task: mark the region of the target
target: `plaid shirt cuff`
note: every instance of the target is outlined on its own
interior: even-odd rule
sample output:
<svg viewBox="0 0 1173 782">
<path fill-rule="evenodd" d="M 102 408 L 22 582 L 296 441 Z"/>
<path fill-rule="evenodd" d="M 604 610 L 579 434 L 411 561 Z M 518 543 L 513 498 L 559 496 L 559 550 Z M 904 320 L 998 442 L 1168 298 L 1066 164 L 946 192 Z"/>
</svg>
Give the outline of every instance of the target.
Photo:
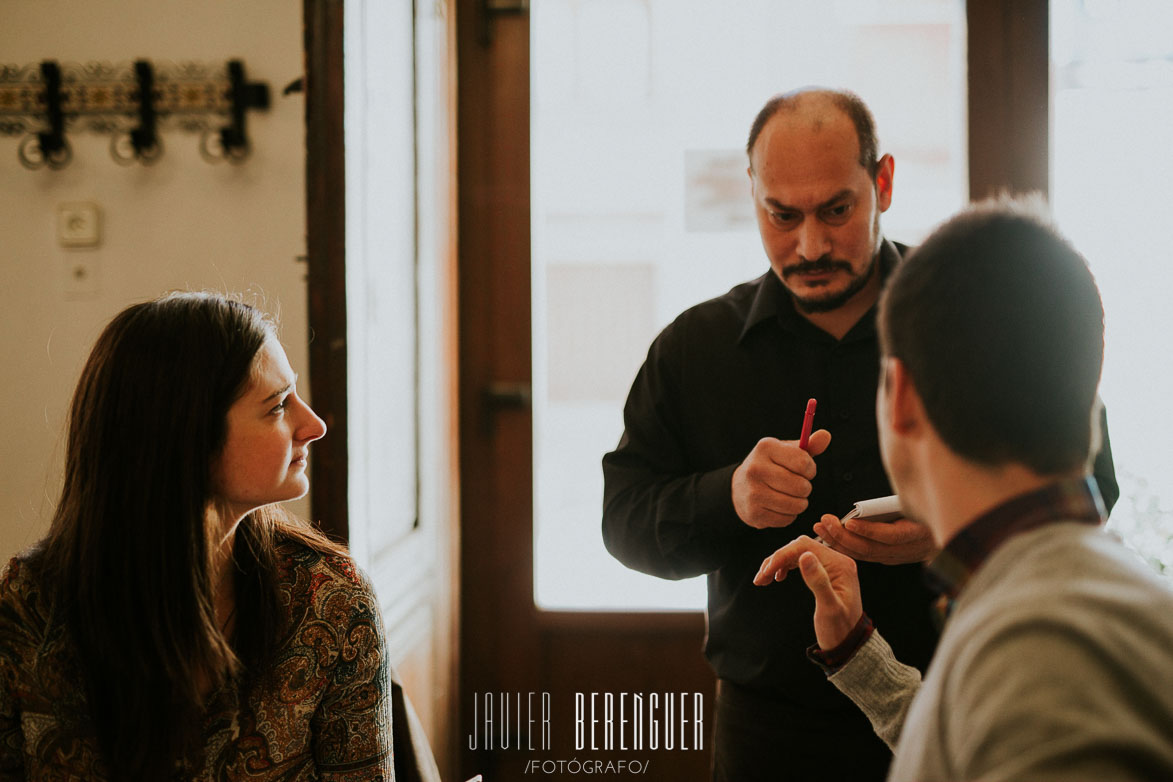
<svg viewBox="0 0 1173 782">
<path fill-rule="evenodd" d="M 856 625 L 841 643 L 832 649 L 828 650 L 823 650 L 816 644 L 809 647 L 806 652 L 808 659 L 818 665 L 828 675 L 834 673 L 847 663 L 872 635 L 875 629 L 873 622 L 866 613 L 862 613 L 860 618 Z"/>
</svg>

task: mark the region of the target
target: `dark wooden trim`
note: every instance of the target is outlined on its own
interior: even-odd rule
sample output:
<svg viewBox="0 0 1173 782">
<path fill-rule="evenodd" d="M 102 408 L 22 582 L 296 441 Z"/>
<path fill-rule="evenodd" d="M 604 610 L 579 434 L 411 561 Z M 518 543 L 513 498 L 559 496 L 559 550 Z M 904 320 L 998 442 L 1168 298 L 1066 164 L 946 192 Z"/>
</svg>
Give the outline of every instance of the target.
<svg viewBox="0 0 1173 782">
<path fill-rule="evenodd" d="M 442 5 L 445 29 L 444 84 L 445 125 L 443 183 L 441 187 L 444 219 L 442 294 L 444 360 L 442 364 L 445 381 L 442 392 L 448 414 L 445 436 L 446 479 L 449 504 L 446 522 L 439 533 L 442 542 L 442 571 L 450 574 L 447 583 L 440 579 L 439 603 L 447 609 L 446 620 L 437 642 L 446 666 L 438 672 L 435 705 L 439 713 L 444 715 L 442 738 L 437 737 L 435 751 L 443 779 L 456 779 L 461 741 L 464 735 L 457 718 L 460 713 L 460 644 L 462 636 L 460 624 L 461 599 L 460 542 L 461 495 L 459 401 L 459 346 L 458 203 L 457 42 L 455 0 L 445 0 Z"/>
<path fill-rule="evenodd" d="M 979 199 L 1003 190 L 1014 192 L 1038 191 L 1049 194 L 1049 17 L 1047 0 L 971 0 L 967 5 L 968 52 L 969 164 L 970 198 Z"/>
<path fill-rule="evenodd" d="M 551 690 L 542 679 L 540 636 L 532 613 L 532 439 L 530 411 L 522 408 L 492 409 L 482 392 L 493 382 L 528 383 L 531 378 L 529 144 L 529 24 L 525 14 L 499 18 L 491 46 L 480 43 L 480 0 L 457 0 L 457 152 L 460 488 L 460 664 L 458 725 L 473 725 L 470 693 Z M 486 780 L 523 779 L 521 754 L 501 752 L 473 752 L 465 739 L 458 744 L 457 780 L 481 773 Z"/>
<path fill-rule="evenodd" d="M 677 633 L 702 636 L 705 629 L 705 614 L 700 611 L 644 612 L 588 611 L 550 611 L 536 610 L 536 620 L 543 629 L 557 631 L 596 631 L 612 633 L 634 632 L 638 633 L 669 634 Z"/>
<path fill-rule="evenodd" d="M 345 180 L 343 48 L 343 0 L 303 0 L 306 65 L 306 173 L 309 352 L 311 403 L 330 429 L 327 437 L 315 445 L 311 462 L 312 516 L 328 534 L 345 542 L 348 537 L 347 387 L 345 255 Z"/>
</svg>

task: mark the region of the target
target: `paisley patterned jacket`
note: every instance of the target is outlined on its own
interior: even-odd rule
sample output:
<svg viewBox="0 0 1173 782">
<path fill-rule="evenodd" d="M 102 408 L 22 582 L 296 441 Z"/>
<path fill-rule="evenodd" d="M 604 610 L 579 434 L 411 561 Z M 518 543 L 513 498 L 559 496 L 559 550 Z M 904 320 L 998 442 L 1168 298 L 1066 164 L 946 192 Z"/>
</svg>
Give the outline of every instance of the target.
<svg viewBox="0 0 1173 782">
<path fill-rule="evenodd" d="M 276 653 L 274 674 L 261 685 L 230 681 L 211 696 L 203 719 L 203 746 L 178 768 L 175 779 L 351 782 L 393 779 L 390 680 L 384 633 L 373 589 L 364 574 L 346 557 L 323 554 L 289 541 L 281 544 L 280 594 L 291 630 Z M 26 555 L 19 555 L 0 574 L 0 780 L 107 780 L 90 723 L 75 656 L 66 631 L 31 573 Z"/>
</svg>

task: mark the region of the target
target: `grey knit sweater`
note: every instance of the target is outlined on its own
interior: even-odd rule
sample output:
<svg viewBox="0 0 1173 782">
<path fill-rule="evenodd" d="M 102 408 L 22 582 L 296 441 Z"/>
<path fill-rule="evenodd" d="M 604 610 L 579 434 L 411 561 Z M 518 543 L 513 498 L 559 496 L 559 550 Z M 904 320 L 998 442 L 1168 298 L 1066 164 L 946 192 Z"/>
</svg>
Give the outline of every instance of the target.
<svg viewBox="0 0 1173 782">
<path fill-rule="evenodd" d="M 1173 780 L 1173 590 L 1116 540 L 1098 528 L 1066 523 L 1043 527 L 1012 538 L 996 550 L 973 577 L 959 597 L 923 683 L 916 669 L 900 664 L 878 632 L 830 680 L 866 713 L 879 736 L 895 749 L 889 780 L 945 781 L 1028 780 L 1075 782 L 1082 780 Z"/>
</svg>

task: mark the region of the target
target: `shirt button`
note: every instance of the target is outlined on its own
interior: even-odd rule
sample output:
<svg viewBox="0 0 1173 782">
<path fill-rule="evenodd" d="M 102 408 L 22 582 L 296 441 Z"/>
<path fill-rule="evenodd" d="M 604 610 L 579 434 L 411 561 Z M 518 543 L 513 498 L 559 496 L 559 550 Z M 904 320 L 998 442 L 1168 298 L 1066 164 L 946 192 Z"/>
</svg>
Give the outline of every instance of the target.
<svg viewBox="0 0 1173 782">
<path fill-rule="evenodd" d="M 839 414 L 839 418 L 844 421 L 849 420 L 851 416 L 850 412 L 846 411 L 841 411 Z"/>
<path fill-rule="evenodd" d="M 854 476 L 852 472 L 849 471 L 842 474 L 842 480 L 845 482 L 851 482 Z"/>
</svg>

